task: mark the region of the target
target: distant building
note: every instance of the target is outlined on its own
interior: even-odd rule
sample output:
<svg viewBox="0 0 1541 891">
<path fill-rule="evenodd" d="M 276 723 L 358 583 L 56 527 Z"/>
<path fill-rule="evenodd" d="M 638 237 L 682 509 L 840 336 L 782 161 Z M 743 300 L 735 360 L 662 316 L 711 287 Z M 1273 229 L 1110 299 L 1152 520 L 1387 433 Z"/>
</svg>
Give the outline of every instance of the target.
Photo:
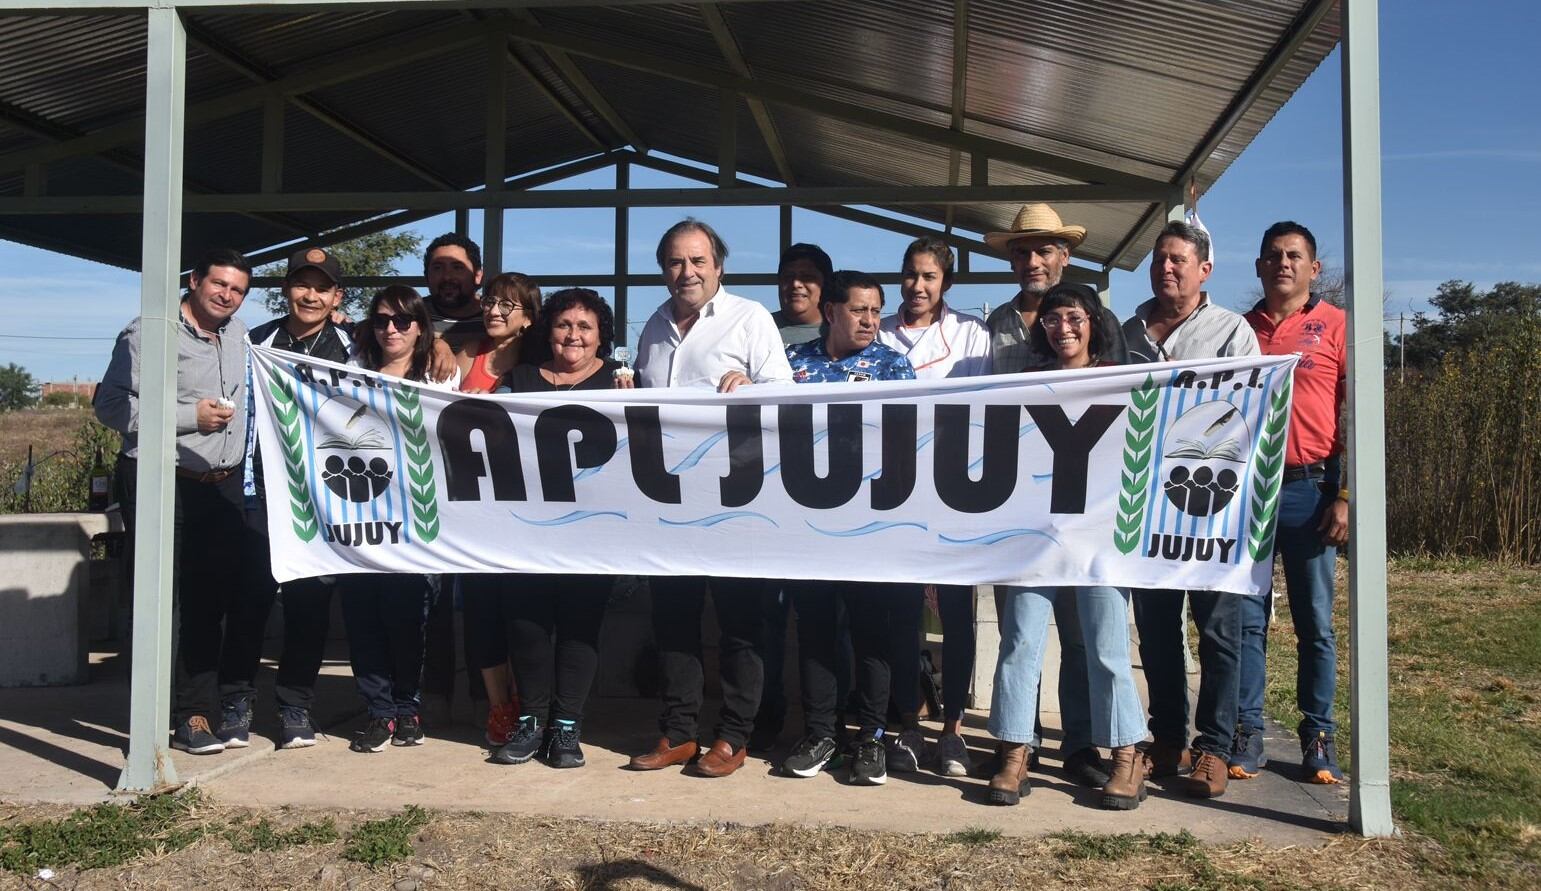
<svg viewBox="0 0 1541 891">
<path fill-rule="evenodd" d="M 64 393 L 78 395 L 88 401 L 92 400 L 98 383 L 94 381 L 76 381 L 46 382 L 42 384 L 41 397 L 45 399 L 52 393 Z"/>
</svg>

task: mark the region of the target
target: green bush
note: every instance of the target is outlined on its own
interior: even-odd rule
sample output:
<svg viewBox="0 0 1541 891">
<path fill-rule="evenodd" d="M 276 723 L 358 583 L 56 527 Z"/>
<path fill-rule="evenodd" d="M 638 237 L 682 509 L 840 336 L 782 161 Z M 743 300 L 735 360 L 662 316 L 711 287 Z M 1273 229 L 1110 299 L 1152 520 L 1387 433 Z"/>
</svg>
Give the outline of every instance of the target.
<svg viewBox="0 0 1541 891">
<path fill-rule="evenodd" d="M 82 512 L 87 509 L 92 465 L 98 448 L 110 475 L 114 470 L 121 441 L 120 435 L 92 419 L 85 419 L 77 429 L 67 449 L 45 461 L 42 454 L 35 457 L 40 461 L 32 478 L 30 504 L 27 496 L 16 493 L 14 486 L 24 473 L 25 461 L 0 462 L 0 513 L 18 513 L 30 510 L 35 513 Z"/>
</svg>

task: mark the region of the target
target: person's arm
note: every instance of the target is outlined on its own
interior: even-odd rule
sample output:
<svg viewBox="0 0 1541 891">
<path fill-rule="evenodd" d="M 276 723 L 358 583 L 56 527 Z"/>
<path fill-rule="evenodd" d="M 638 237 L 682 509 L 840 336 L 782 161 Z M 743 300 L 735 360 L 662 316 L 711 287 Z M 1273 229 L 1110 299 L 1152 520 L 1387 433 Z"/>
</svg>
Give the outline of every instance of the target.
<svg viewBox="0 0 1541 891">
<path fill-rule="evenodd" d="M 748 329 L 746 348 L 750 366 L 742 375 L 744 379 L 733 386 L 745 383 L 793 383 L 792 371 L 778 331 L 768 312 L 758 312 L 745 320 Z M 731 371 L 724 375 L 719 386 L 719 392 L 731 392 L 731 389 L 722 389 L 726 382 L 735 372 Z"/>
<path fill-rule="evenodd" d="M 432 341 L 432 350 L 429 360 L 429 376 L 437 380 L 449 380 L 452 376 L 458 379 L 462 371 L 459 365 L 456 355 L 443 338 L 435 334 Z"/>
<path fill-rule="evenodd" d="M 122 434 L 137 433 L 138 422 L 139 324 L 137 320 L 120 333 L 115 343 L 108 366 L 96 390 L 93 402 L 94 415 L 102 424 Z M 179 416 L 183 407 L 178 407 Z M 177 424 L 181 427 L 180 416 Z"/>
</svg>

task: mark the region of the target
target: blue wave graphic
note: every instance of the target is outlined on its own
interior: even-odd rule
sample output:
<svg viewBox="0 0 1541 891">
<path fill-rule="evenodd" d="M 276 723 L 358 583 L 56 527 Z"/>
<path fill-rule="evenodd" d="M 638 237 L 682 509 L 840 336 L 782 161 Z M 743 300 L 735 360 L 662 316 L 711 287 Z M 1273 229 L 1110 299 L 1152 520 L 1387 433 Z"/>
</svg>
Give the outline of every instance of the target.
<svg viewBox="0 0 1541 891">
<path fill-rule="evenodd" d="M 928 529 L 926 523 L 898 521 L 873 521 L 862 526 L 848 530 L 824 530 L 805 520 L 806 525 L 811 529 L 824 535 L 834 537 L 852 537 L 863 536 L 890 529 L 904 527 L 912 527 L 924 531 Z"/>
<path fill-rule="evenodd" d="M 950 537 L 944 534 L 938 534 L 939 540 L 948 544 L 971 545 L 992 545 L 1013 538 L 1027 535 L 1043 537 L 1058 545 L 1058 540 L 1053 536 L 1040 530 L 1030 529 L 1010 529 L 995 532 L 969 539 L 959 539 Z"/>
<path fill-rule="evenodd" d="M 528 519 L 510 511 L 511 516 L 523 523 L 534 526 L 551 527 L 567 525 L 596 517 L 612 516 L 628 520 L 628 516 L 625 512 L 617 511 L 574 511 L 557 518 L 542 520 Z"/>
<path fill-rule="evenodd" d="M 600 472 L 608 466 L 608 462 L 595 467 L 585 468 L 581 470 L 573 476 L 573 481 L 576 482 L 596 474 Z M 626 448 L 629 438 L 621 438 L 618 442 L 616 448 L 617 455 Z"/>
<path fill-rule="evenodd" d="M 671 474 L 677 474 L 682 471 L 696 466 L 713 447 L 728 436 L 726 431 L 720 431 L 713 434 L 696 447 L 678 464 L 669 470 Z"/>
<path fill-rule="evenodd" d="M 1032 475 L 1032 480 L 1036 483 L 1046 482 L 1052 479 L 1053 474 L 1051 473 L 1035 474 Z"/>
<path fill-rule="evenodd" d="M 779 528 L 779 524 L 769 517 L 758 513 L 746 511 L 732 511 L 712 515 L 693 520 L 671 520 L 660 517 L 659 522 L 663 525 L 679 527 L 687 526 L 708 528 L 733 519 L 757 519 L 765 521 L 774 527 Z"/>
</svg>

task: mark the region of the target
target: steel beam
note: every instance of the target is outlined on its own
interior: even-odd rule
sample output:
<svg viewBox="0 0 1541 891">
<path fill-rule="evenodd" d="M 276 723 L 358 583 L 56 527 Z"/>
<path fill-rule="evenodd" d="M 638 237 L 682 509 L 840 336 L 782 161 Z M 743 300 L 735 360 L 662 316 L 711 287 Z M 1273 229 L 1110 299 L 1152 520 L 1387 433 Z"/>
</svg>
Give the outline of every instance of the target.
<svg viewBox="0 0 1541 891">
<path fill-rule="evenodd" d="M 547 273 L 536 276 L 543 289 L 555 286 L 601 288 L 662 287 L 662 280 L 657 273 L 630 273 L 625 275 L 586 273 Z M 423 288 L 427 281 L 420 275 L 345 277 L 347 287 L 379 288 L 395 284 Z M 1017 281 L 1009 271 L 958 273 L 954 278 L 954 285 L 1017 285 Z M 755 273 L 724 273 L 725 286 L 776 286 L 779 280 L 776 272 Z M 251 288 L 277 288 L 283 281 L 282 276 L 254 276 L 251 280 Z M 900 285 L 901 272 L 872 273 L 881 284 Z M 1079 267 L 1066 267 L 1091 276 L 1096 274 Z M 617 325 L 621 326 L 619 310 L 617 306 Z M 1077 280 L 1067 274 L 1066 281 Z"/>
<path fill-rule="evenodd" d="M 486 102 L 484 134 L 485 166 L 484 179 L 486 195 L 495 196 L 503 191 L 506 167 L 507 119 L 506 44 L 501 34 L 488 37 L 486 57 L 487 67 Z M 504 208 L 500 205 L 486 205 L 483 212 L 482 252 L 484 276 L 489 277 L 502 272 L 502 254 L 504 223 Z"/>
<path fill-rule="evenodd" d="M 953 52 L 951 114 L 951 128 L 957 132 L 963 132 L 966 107 L 966 92 L 969 25 L 968 20 L 968 0 L 954 0 L 953 21 Z M 949 150 L 949 185 L 958 185 L 961 172 L 961 152 L 954 148 Z M 954 225 L 954 206 L 948 206 L 945 211 L 944 222 L 945 231 L 951 232 Z"/>
<path fill-rule="evenodd" d="M 186 38 L 177 8 L 154 8 L 147 15 L 145 148 L 141 294 L 141 335 L 139 360 L 138 455 L 134 520 L 134 614 L 132 636 L 129 750 L 117 788 L 126 792 L 151 792 L 178 782 L 168 748 L 166 717 L 170 711 L 174 563 L 173 538 L 175 507 L 175 418 L 179 312 L 178 277 L 181 244 Z"/>
<path fill-rule="evenodd" d="M 781 181 L 788 186 L 796 185 L 795 178 L 784 146 L 765 102 L 757 98 L 745 97 L 746 103 L 764 142 Z M 720 51 L 734 73 L 743 78 L 753 78 L 753 73 L 722 13 L 714 3 L 702 3 L 700 11 Z"/>
<path fill-rule="evenodd" d="M 489 8 L 502 9 L 521 7 L 561 8 L 595 6 L 595 0 L 69 0 L 68 5 L 60 0 L 0 0 L 0 14 L 21 13 L 57 15 L 64 14 L 141 13 L 145 10 L 174 6 L 191 10 L 215 10 L 233 12 L 348 12 L 379 9 L 386 10 Z M 673 4 L 678 0 L 604 0 L 606 6 L 639 6 Z M 747 2 L 747 0 L 715 0 L 719 3 Z M 758 3 L 787 1 L 783 0 L 753 0 Z"/>
<path fill-rule="evenodd" d="M 563 117 L 567 119 L 581 135 L 596 147 L 603 150 L 617 147 L 612 143 L 604 139 L 572 108 L 567 103 L 514 49 L 510 42 L 506 47 L 508 60 Z"/>
<path fill-rule="evenodd" d="M 604 120 L 622 139 L 639 153 L 645 154 L 651 149 L 565 52 L 547 47 L 542 47 L 548 59 L 598 116 Z M 521 22 L 527 30 L 540 28 L 539 20 L 533 12 L 526 9 L 513 11 L 514 20 Z"/>
<path fill-rule="evenodd" d="M 283 96 L 274 96 L 269 99 L 264 108 L 262 139 L 261 174 L 260 192 L 271 194 L 281 191 L 284 153 L 286 104 Z"/>
<path fill-rule="evenodd" d="M 612 302 L 615 318 L 615 336 L 618 344 L 626 345 L 628 341 L 627 330 L 627 321 L 629 309 L 628 289 L 629 281 L 629 209 L 622 207 L 615 207 L 613 271 L 617 281 L 613 284 L 613 298 Z M 628 190 L 630 185 L 630 162 L 622 158 L 615 167 L 615 186 L 618 191 Z"/>
<path fill-rule="evenodd" d="M 718 154 L 718 187 L 729 188 L 737 179 L 737 113 L 738 97 L 731 92 L 721 91 L 719 95 L 718 130 L 719 139 Z"/>
</svg>

